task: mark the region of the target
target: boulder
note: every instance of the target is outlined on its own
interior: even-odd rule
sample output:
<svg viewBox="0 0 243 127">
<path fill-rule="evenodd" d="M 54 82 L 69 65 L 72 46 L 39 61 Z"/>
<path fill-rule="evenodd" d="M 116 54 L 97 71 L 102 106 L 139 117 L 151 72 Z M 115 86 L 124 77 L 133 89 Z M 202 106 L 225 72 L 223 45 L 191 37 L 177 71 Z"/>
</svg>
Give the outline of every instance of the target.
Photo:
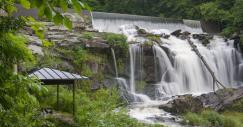
<svg viewBox="0 0 243 127">
<path fill-rule="evenodd" d="M 194 34 L 192 35 L 193 39 L 197 39 L 201 41 L 204 46 L 207 46 L 210 42 L 211 39 L 213 39 L 213 35 L 205 34 Z"/>
<path fill-rule="evenodd" d="M 199 96 L 185 95 L 179 96 L 175 99 L 171 101 L 166 104 L 159 106 L 160 109 L 164 109 L 166 111 L 176 114 L 180 114 L 188 112 L 199 112 L 203 109 L 207 108 L 211 109 L 215 111 L 224 111 L 226 108 L 231 106 L 234 102 L 238 100 L 243 99 L 243 87 L 236 89 L 222 89 L 215 92 L 216 93 L 212 92 L 207 94 L 203 94 Z"/>
<path fill-rule="evenodd" d="M 181 114 L 189 112 L 200 112 L 203 108 L 203 104 L 200 99 L 196 98 L 195 98 L 191 95 L 185 95 L 181 96 L 177 97 L 179 98 L 172 100 L 174 101 L 171 101 L 165 105 L 158 106 L 160 107 L 158 108 L 163 109 L 168 112 L 175 114 Z"/>
<path fill-rule="evenodd" d="M 169 35 L 166 35 L 162 36 L 162 38 L 167 39 L 171 36 Z"/>
<path fill-rule="evenodd" d="M 103 87 L 102 86 L 98 81 L 94 81 L 91 86 L 91 90 L 95 90 L 94 91 L 99 89 Z"/>
<path fill-rule="evenodd" d="M 140 34 L 147 34 L 147 31 L 145 29 L 141 29 L 141 28 L 137 30 L 137 33 Z"/>
<path fill-rule="evenodd" d="M 180 37 L 182 40 L 186 40 L 191 33 L 187 31 L 186 31 L 182 33 L 181 33 Z"/>
<path fill-rule="evenodd" d="M 181 35 L 181 31 L 183 30 L 180 29 L 178 30 L 177 30 L 171 33 L 171 35 L 178 37 Z"/>
</svg>

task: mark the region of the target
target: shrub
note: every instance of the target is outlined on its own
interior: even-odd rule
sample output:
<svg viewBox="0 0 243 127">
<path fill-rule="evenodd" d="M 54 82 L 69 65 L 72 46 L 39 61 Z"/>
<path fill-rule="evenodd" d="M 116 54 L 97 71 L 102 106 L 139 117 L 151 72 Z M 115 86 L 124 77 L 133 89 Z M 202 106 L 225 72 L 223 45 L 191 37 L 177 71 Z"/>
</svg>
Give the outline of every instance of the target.
<svg viewBox="0 0 243 127">
<path fill-rule="evenodd" d="M 146 47 L 150 47 L 153 46 L 153 42 L 151 41 L 146 41 L 146 43 L 145 41 L 143 45 Z"/>
<path fill-rule="evenodd" d="M 103 39 L 105 39 L 110 46 L 113 47 L 118 48 L 124 51 L 125 52 L 129 51 L 128 50 L 128 46 L 127 39 L 124 35 L 111 33 L 106 33 L 103 35 Z"/>
</svg>

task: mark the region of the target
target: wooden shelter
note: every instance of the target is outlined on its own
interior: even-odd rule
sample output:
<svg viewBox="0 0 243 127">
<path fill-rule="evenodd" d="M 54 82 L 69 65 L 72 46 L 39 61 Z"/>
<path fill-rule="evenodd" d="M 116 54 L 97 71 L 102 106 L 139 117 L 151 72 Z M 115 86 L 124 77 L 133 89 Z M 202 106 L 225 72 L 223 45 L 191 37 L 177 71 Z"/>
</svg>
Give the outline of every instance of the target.
<svg viewBox="0 0 243 127">
<path fill-rule="evenodd" d="M 75 85 L 76 81 L 81 80 L 87 80 L 88 78 L 88 77 L 77 75 L 79 74 L 75 74 L 67 72 L 54 69 L 48 68 L 43 68 L 29 74 L 29 77 L 34 77 L 40 80 L 43 84 L 44 85 L 56 85 L 57 87 L 57 111 L 59 108 L 59 85 L 72 85 L 73 91 L 73 115 L 75 115 Z"/>
</svg>

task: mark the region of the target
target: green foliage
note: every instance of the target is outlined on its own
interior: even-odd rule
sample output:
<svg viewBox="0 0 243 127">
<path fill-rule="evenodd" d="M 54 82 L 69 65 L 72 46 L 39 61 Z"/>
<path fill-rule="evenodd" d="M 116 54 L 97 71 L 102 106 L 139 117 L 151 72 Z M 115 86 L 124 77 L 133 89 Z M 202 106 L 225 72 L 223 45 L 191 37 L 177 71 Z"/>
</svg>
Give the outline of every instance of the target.
<svg viewBox="0 0 243 127">
<path fill-rule="evenodd" d="M 65 26 L 69 29 L 73 28 L 72 27 L 72 23 L 69 18 L 65 17 L 64 16 L 63 22 Z"/>
<path fill-rule="evenodd" d="M 3 127 L 30 127 L 34 126 L 39 127 L 47 125 L 46 126 L 48 127 L 53 125 L 47 121 L 41 116 L 39 110 L 38 112 L 39 104 L 39 103 L 35 97 L 36 94 L 40 95 L 46 92 L 46 89 L 40 85 L 40 83 L 36 81 L 20 75 L 14 75 L 16 76 L 11 76 L 8 80 L 3 83 L 1 83 L 0 96 L 0 126 Z"/>
<path fill-rule="evenodd" d="M 144 46 L 149 47 L 153 46 L 153 42 L 149 41 L 147 41 L 143 43 Z"/>
<path fill-rule="evenodd" d="M 238 100 L 231 105 L 227 107 L 226 108 L 227 111 L 229 111 L 242 112 L 243 114 L 243 99 L 239 99 L 241 100 Z"/>
<path fill-rule="evenodd" d="M 223 30 L 221 34 L 226 37 L 231 37 L 232 33 L 234 33 L 236 30 L 236 28 L 232 27 L 228 27 L 224 29 Z"/>
<path fill-rule="evenodd" d="M 224 117 L 224 127 L 242 127 L 242 122 L 231 117 L 226 117 L 228 116 Z"/>
<path fill-rule="evenodd" d="M 236 0 L 236 1 L 232 10 L 233 10 L 234 21 L 233 22 L 234 26 L 239 27 L 241 29 L 243 29 L 243 24 L 242 26 L 243 22 L 243 0 Z"/>
<path fill-rule="evenodd" d="M 124 53 L 128 51 L 128 45 L 126 36 L 119 34 L 108 33 L 104 33 L 103 37 L 111 47 L 117 48 L 122 50 L 123 52 L 124 50 Z"/>
<path fill-rule="evenodd" d="M 210 111 L 203 111 L 201 114 L 203 118 L 206 118 L 212 126 L 222 126 L 224 122 L 224 120 L 222 116 L 216 112 Z"/>
<path fill-rule="evenodd" d="M 80 71 L 80 73 L 89 77 L 92 77 L 93 75 L 93 73 L 90 66 L 89 65 L 93 64 L 91 63 L 95 63 L 97 64 L 101 63 L 102 59 L 103 59 L 100 55 L 96 54 L 93 54 L 81 47 L 74 50 L 75 57 L 74 55 L 74 62 L 76 69 Z"/>
<path fill-rule="evenodd" d="M 208 124 L 207 121 L 200 116 L 194 113 L 187 113 L 184 117 L 184 122 L 190 125 L 197 126 L 203 125 L 204 124 Z"/>
<path fill-rule="evenodd" d="M 83 34 L 82 32 L 82 37 L 88 40 L 94 39 L 93 38 L 93 36 L 91 32 L 84 32 Z"/>
<path fill-rule="evenodd" d="M 15 6 L 15 3 L 18 2 L 26 9 L 35 8 L 38 10 L 38 16 L 40 17 L 44 17 L 50 20 L 59 25 L 60 24 L 62 23 L 64 25 L 71 30 L 72 24 L 69 19 L 61 14 L 62 11 L 67 12 L 65 11 L 67 11 L 69 5 L 73 5 L 72 6 L 77 13 L 81 13 L 79 12 L 83 9 L 87 9 L 90 10 L 87 4 L 84 3 L 79 0 L 70 0 L 72 1 L 64 0 L 54 0 L 50 1 L 46 0 L 1 0 L 0 3 L 1 1 L 0 8 L 4 10 L 10 15 L 14 12 L 18 10 L 17 9 Z M 57 9 L 57 8 L 54 7 L 61 7 L 62 10 L 63 11 Z"/>
<path fill-rule="evenodd" d="M 62 11 L 66 11 L 68 6 L 69 5 L 73 5 L 75 1 L 71 1 L 57 0 L 0 0 L 0 4 L 1 12 L 5 12 L 4 17 L 0 16 L 0 71 L 1 69 L 0 76 L 0 127 L 44 127 L 42 126 L 50 127 L 55 125 L 44 118 L 40 113 L 39 107 L 40 108 L 38 100 L 37 101 L 36 96 L 42 96 L 47 90 L 41 86 L 39 82 L 28 78 L 20 74 L 16 75 L 13 72 L 13 64 L 19 64 L 33 60 L 33 56 L 26 46 L 26 42 L 25 38 L 18 34 L 18 30 L 19 30 L 25 26 L 30 26 L 34 30 L 36 35 L 41 39 L 46 46 L 50 46 L 44 38 L 44 33 L 43 25 L 36 21 L 34 18 L 30 17 L 21 16 L 16 18 L 11 17 L 13 12 L 17 11 L 16 3 L 18 3 L 26 9 L 35 8 L 37 9 L 40 17 L 43 17 L 53 21 L 55 16 L 55 24 L 64 24 L 67 28 L 71 29 L 72 25 L 71 21 L 65 16 L 61 16 Z M 86 4 L 82 4 L 82 2 L 75 2 L 75 8 L 80 7 L 79 11 L 87 6 Z M 55 8 L 60 6 L 64 10 Z"/>
<path fill-rule="evenodd" d="M 17 18 L 17 19 L 13 17 L 10 17 L 0 16 L 0 33 L 13 32 L 23 27 L 25 24 L 24 20 L 21 18 Z"/>
<path fill-rule="evenodd" d="M 0 76 L 0 83 L 5 82 L 13 73 L 13 65 L 18 63 L 19 62 L 29 61 L 33 60 L 33 58 L 30 51 L 27 48 L 25 42 L 26 44 L 26 42 L 25 38 L 24 38 L 17 34 L 18 35 L 15 35 L 11 33 L 2 33 L 0 36 L 0 53 L 1 51 L 0 58 L 0 71 L 1 69 Z"/>
<path fill-rule="evenodd" d="M 216 5 L 218 4 L 214 2 L 210 2 L 208 3 L 202 4 L 200 7 L 200 11 L 205 20 L 210 21 L 223 21 L 228 19 L 230 15 L 230 13 L 229 12 L 222 9 L 219 9 L 218 5 Z"/>
<path fill-rule="evenodd" d="M 242 121 L 240 121 L 240 119 L 234 117 L 230 117 L 226 115 L 222 115 L 216 112 L 207 110 L 200 113 L 201 114 L 192 113 L 188 113 L 185 115 L 184 116 L 184 123 L 195 126 L 210 127 L 242 127 L 243 125 Z"/>
<path fill-rule="evenodd" d="M 123 103 L 120 98 L 117 90 L 113 89 L 102 89 L 95 91 L 90 91 L 90 87 L 89 84 L 84 84 L 84 81 L 82 84 L 82 89 L 80 89 L 76 90 L 76 111 L 75 122 L 76 126 L 89 126 L 93 127 L 97 126 L 102 127 L 122 127 L 126 126 L 141 127 L 146 125 L 139 123 L 135 120 L 131 118 L 126 114 L 126 110 L 122 108 L 117 108 L 124 104 Z M 72 91 L 67 88 L 69 87 L 60 87 L 60 111 L 71 113 L 72 113 Z M 48 93 L 38 97 L 42 107 L 52 106 L 52 108 L 56 108 L 56 87 L 50 87 L 52 86 L 48 87 Z M 85 90 L 84 86 L 87 86 L 88 88 L 89 89 Z"/>
</svg>

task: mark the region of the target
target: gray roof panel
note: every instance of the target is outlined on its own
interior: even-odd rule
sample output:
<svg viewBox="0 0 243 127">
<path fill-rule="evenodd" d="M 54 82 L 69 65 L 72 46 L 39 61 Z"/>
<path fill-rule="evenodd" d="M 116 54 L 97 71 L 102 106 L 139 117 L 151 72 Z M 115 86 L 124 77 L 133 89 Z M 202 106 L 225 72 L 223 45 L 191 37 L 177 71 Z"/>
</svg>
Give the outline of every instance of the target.
<svg viewBox="0 0 243 127">
<path fill-rule="evenodd" d="M 29 77 L 35 77 L 42 80 L 61 80 L 65 79 L 72 80 L 83 80 L 88 79 L 88 77 L 77 75 L 79 74 L 74 74 L 67 72 L 54 69 L 47 68 L 43 68 L 41 69 L 36 71 L 30 74 L 29 73 Z"/>
</svg>

